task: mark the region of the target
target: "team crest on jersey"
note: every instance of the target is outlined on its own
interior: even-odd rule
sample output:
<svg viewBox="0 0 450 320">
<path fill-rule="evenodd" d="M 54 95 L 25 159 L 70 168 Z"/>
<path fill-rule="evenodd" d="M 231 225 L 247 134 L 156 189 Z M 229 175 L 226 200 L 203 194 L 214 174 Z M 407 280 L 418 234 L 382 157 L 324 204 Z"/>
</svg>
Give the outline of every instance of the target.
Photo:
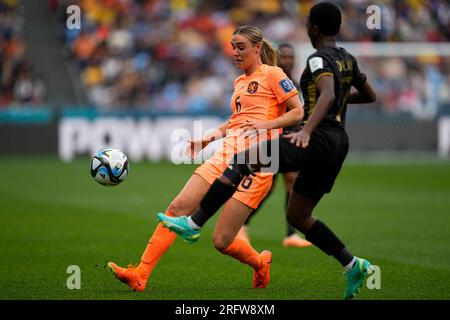
<svg viewBox="0 0 450 320">
<path fill-rule="evenodd" d="M 284 92 L 287 93 L 291 92 L 294 88 L 294 86 L 291 80 L 287 79 L 284 79 L 279 82 L 279 83 Z"/>
<path fill-rule="evenodd" d="M 258 88 L 258 82 L 254 81 L 253 81 L 251 82 L 250 82 L 247 89 L 248 93 L 252 94 L 256 92 Z"/>
</svg>

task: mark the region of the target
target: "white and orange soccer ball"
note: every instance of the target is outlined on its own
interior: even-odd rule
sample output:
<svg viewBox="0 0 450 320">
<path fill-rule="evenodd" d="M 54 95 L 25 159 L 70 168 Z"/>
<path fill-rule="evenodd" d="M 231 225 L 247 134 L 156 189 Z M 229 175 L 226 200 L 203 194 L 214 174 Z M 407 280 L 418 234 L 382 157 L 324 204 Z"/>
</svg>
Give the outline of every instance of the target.
<svg viewBox="0 0 450 320">
<path fill-rule="evenodd" d="M 121 183 L 128 176 L 129 168 L 129 163 L 127 157 L 121 150 L 110 148 L 102 148 L 92 156 L 90 166 L 90 172 L 95 181 L 102 185 L 107 186 L 115 186 Z"/>
</svg>

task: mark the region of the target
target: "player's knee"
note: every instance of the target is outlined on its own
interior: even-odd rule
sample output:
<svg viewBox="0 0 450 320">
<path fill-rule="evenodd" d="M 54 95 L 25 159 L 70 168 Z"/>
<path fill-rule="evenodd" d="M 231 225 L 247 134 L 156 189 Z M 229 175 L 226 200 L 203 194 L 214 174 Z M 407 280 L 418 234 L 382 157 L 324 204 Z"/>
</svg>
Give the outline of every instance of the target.
<svg viewBox="0 0 450 320">
<path fill-rule="evenodd" d="M 213 244 L 217 251 L 222 252 L 226 250 L 231 244 L 233 239 L 223 234 L 215 233 L 213 235 Z"/>
</svg>

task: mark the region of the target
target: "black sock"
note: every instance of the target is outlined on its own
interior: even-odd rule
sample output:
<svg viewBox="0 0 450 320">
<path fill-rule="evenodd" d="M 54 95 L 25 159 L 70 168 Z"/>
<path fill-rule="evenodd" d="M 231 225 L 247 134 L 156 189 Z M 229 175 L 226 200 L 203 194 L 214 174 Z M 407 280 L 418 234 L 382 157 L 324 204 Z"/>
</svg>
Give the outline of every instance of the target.
<svg viewBox="0 0 450 320">
<path fill-rule="evenodd" d="M 233 195 L 237 188 L 237 185 L 233 186 L 224 183 L 217 179 L 216 179 L 200 203 L 200 207 L 191 217 L 194 223 L 201 227 L 206 223 L 225 202 Z"/>
<path fill-rule="evenodd" d="M 287 223 L 287 238 L 296 232 L 296 228 L 288 222 Z M 290 191 L 288 191 L 286 192 L 286 196 L 285 207 L 287 213 L 287 209 L 290 195 Z"/>
<path fill-rule="evenodd" d="M 324 224 L 320 221 L 318 219 L 306 233 L 305 231 L 305 238 L 311 242 L 328 255 L 332 255 L 335 259 L 339 261 L 342 266 L 345 266 L 349 264 L 353 258 L 353 256 L 345 246 L 329 228 Z"/>
</svg>

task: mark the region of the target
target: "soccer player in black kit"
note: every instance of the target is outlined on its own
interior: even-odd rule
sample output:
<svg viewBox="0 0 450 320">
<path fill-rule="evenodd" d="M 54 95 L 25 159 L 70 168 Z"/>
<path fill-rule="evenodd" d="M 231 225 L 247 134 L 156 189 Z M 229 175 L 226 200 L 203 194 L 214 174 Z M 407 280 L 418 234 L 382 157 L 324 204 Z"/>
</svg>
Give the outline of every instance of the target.
<svg viewBox="0 0 450 320">
<path fill-rule="evenodd" d="M 344 49 L 336 46 L 336 36 L 341 26 L 341 13 L 338 7 L 330 3 L 324 2 L 314 5 L 310 10 L 307 24 L 308 34 L 316 52 L 308 58 L 306 67 L 301 77 L 300 85 L 304 99 L 305 116 L 299 131 L 286 135 L 279 140 L 279 172 L 300 171 L 289 200 L 287 218 L 289 222 L 305 235 L 306 239 L 327 254 L 333 256 L 344 268 L 347 280 L 347 285 L 343 299 L 351 299 L 356 295 L 363 284 L 370 268 L 370 264 L 367 260 L 354 256 L 338 237 L 322 222 L 312 216 L 312 211 L 324 194 L 329 193 L 340 170 L 349 148 L 347 135 L 344 128 L 347 103 L 369 103 L 375 101 L 375 93 L 367 81 L 365 74 L 360 72 L 356 59 Z M 252 148 L 268 148 L 266 143 L 252 146 L 242 154 L 238 154 L 220 178 L 215 181 L 201 202 L 200 208 L 190 217 L 157 217 L 169 228 L 185 239 L 198 239 L 201 228 L 206 222 L 234 192 L 241 181 L 248 174 L 261 170 L 262 164 L 243 163 L 237 159 L 247 159 Z M 265 128 L 263 122 L 253 125 L 253 129 Z M 352 93 L 351 86 L 357 90 Z"/>
</svg>

